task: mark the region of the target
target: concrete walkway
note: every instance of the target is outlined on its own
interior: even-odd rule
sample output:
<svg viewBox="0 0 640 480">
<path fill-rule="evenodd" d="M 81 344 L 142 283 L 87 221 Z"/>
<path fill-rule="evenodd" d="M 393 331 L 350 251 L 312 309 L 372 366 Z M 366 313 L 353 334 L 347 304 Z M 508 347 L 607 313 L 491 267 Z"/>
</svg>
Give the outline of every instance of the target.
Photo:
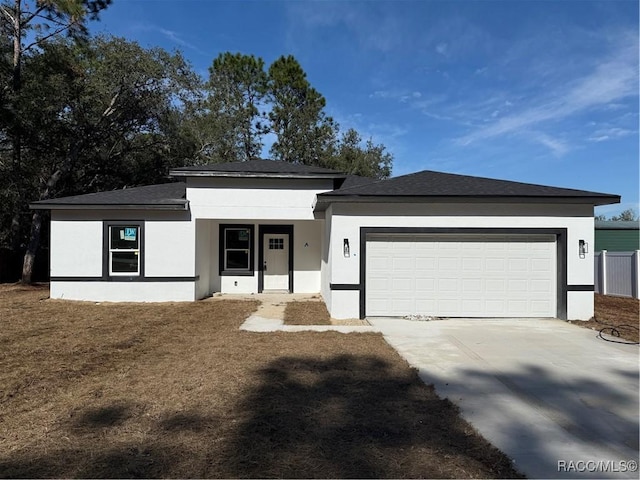
<svg viewBox="0 0 640 480">
<path fill-rule="evenodd" d="M 285 325 L 283 320 L 286 303 L 294 301 L 323 301 L 319 295 L 305 294 L 272 293 L 237 295 L 229 294 L 217 294 L 208 301 L 215 301 L 227 299 L 248 300 L 256 300 L 261 303 L 256 312 L 247 318 L 240 328 L 241 330 L 255 332 L 274 332 L 278 331 L 291 332 L 298 332 L 309 331 L 320 332 L 333 331 L 341 333 L 353 333 L 380 332 L 366 322 L 356 320 L 342 324 L 322 325 Z"/>
<path fill-rule="evenodd" d="M 461 407 L 462 414 L 486 438 L 513 459 L 517 468 L 531 478 L 637 478 L 638 445 L 639 387 L 638 346 L 610 343 L 597 338 L 596 332 L 553 319 L 455 319 L 424 322 L 399 319 L 369 319 L 370 323 L 381 331 L 387 341 L 416 369 L 427 384 L 434 384 L 439 395 L 448 398 Z"/>
</svg>

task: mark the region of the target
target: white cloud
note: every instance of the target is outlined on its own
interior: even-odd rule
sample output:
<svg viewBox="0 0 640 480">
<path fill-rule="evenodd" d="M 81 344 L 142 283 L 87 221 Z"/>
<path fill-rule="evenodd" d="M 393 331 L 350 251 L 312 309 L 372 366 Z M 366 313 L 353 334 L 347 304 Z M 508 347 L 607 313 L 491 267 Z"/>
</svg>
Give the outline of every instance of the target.
<svg viewBox="0 0 640 480">
<path fill-rule="evenodd" d="M 594 142 L 600 142 L 620 138 L 636 133 L 634 131 L 622 128 L 614 127 L 615 128 L 602 129 L 596 130 L 592 135 L 588 137 L 588 140 Z"/>
<path fill-rule="evenodd" d="M 376 99 L 384 99 L 395 100 L 401 103 L 405 103 L 412 102 L 418 100 L 422 98 L 422 93 L 418 91 L 400 90 L 395 90 L 377 90 L 370 94 L 369 93 L 369 98 Z"/>
<path fill-rule="evenodd" d="M 187 48 L 196 52 L 200 54 L 207 54 L 205 52 L 194 44 L 189 42 L 182 37 L 176 32 L 150 23 L 149 23 L 140 23 L 135 26 L 134 29 L 140 31 L 156 32 L 161 34 L 167 39 L 172 42 L 180 46 Z"/>
<path fill-rule="evenodd" d="M 555 155 L 559 157 L 565 155 L 570 149 L 569 145 L 563 141 L 541 132 L 533 131 L 535 132 L 528 132 L 526 135 L 533 141 L 539 143 L 544 146 L 550 149 L 553 153 Z"/>
<path fill-rule="evenodd" d="M 406 31 L 403 27 L 402 19 L 395 10 L 382 3 L 372 3 L 365 6 L 353 2 L 285 2 L 287 13 L 290 19 L 289 35 L 296 39 L 313 36 L 316 29 L 343 27 L 348 30 L 362 47 L 383 52 L 388 52 L 406 43 Z"/>
<path fill-rule="evenodd" d="M 400 102 L 405 103 L 409 102 L 409 101 L 418 99 L 422 97 L 422 93 L 415 91 L 406 94 L 399 97 Z"/>
<path fill-rule="evenodd" d="M 436 52 L 441 55 L 446 56 L 448 51 L 448 45 L 445 43 L 439 43 L 435 48 Z"/>
<path fill-rule="evenodd" d="M 569 82 L 569 86 L 558 85 L 552 91 L 543 93 L 537 98 L 531 98 L 530 102 L 533 106 L 516 113 L 503 117 L 487 126 L 482 126 L 462 137 L 458 138 L 458 144 L 468 145 L 474 142 L 523 131 L 537 125 L 554 122 L 598 108 L 605 108 L 609 105 L 638 94 L 638 53 L 637 40 L 624 36 L 625 44 L 607 58 L 602 59 L 599 65 L 587 75 Z"/>
</svg>

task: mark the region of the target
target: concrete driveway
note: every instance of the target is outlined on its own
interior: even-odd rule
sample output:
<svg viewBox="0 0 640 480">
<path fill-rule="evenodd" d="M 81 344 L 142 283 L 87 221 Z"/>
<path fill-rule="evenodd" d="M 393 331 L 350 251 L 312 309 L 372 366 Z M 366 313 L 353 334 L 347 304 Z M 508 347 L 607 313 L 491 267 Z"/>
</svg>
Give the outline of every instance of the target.
<svg viewBox="0 0 640 480">
<path fill-rule="evenodd" d="M 552 319 L 458 319 L 427 321 L 379 318 L 368 321 L 382 332 L 386 339 L 412 366 L 417 367 L 424 382 L 434 384 L 438 393 L 460 406 L 463 415 L 486 438 L 513 459 L 517 468 L 531 478 L 637 478 L 639 422 L 639 351 L 637 345 L 620 345 L 597 338 L 597 332 Z"/>
</svg>

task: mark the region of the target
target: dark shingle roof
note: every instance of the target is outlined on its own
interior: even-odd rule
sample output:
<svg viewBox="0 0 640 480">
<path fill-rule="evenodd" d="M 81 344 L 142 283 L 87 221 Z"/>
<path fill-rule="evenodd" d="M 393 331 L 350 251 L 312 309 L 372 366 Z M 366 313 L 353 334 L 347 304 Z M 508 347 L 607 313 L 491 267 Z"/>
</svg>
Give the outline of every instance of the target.
<svg viewBox="0 0 640 480">
<path fill-rule="evenodd" d="M 614 195 L 578 190 L 477 177 L 428 171 L 422 171 L 415 173 L 347 188 L 343 188 L 318 195 L 320 200 L 329 201 L 339 197 L 494 197 L 547 198 L 553 199 L 564 198 L 582 198 L 586 201 L 594 200 L 598 204 L 618 203 L 621 197 Z"/>
<path fill-rule="evenodd" d="M 299 177 L 344 178 L 346 175 L 334 170 L 319 167 L 272 160 L 255 159 L 250 161 L 214 164 L 176 168 L 171 170 L 170 175 L 175 176 L 215 176 L 254 177 L 261 176 L 284 177 Z"/>
<path fill-rule="evenodd" d="M 182 182 L 171 183 L 130 188 L 126 189 L 79 195 L 34 202 L 29 205 L 34 209 L 61 209 L 84 208 L 135 208 L 173 210 L 186 210 L 188 203 L 186 199 L 186 184 Z"/>
<path fill-rule="evenodd" d="M 250 161 L 206 166 L 225 170 L 211 170 L 217 172 L 245 173 L 250 172 L 279 177 L 291 173 L 291 178 L 332 178 L 345 180 L 338 189 L 318 195 L 316 209 L 322 210 L 330 203 L 336 201 L 380 201 L 386 197 L 405 198 L 443 199 L 459 198 L 526 199 L 569 200 L 596 205 L 619 203 L 621 198 L 616 195 L 469 176 L 426 171 L 419 172 L 386 180 L 378 180 L 352 175 L 344 175 L 329 169 L 264 160 Z M 109 208 L 183 210 L 188 209 L 185 183 L 177 182 L 60 198 L 30 203 L 30 207 L 36 209 L 105 209 Z"/>
<path fill-rule="evenodd" d="M 358 186 L 361 186 L 372 183 L 377 181 L 376 179 L 368 177 L 364 177 L 356 175 L 347 175 L 344 181 L 340 186 L 338 190 L 341 190 Z"/>
</svg>

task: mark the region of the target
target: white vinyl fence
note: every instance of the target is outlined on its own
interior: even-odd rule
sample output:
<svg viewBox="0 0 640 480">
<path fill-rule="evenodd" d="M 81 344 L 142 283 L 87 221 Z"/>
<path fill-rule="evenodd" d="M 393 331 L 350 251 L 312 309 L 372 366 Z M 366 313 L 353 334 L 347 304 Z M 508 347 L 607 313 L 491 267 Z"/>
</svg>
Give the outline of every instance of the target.
<svg viewBox="0 0 640 480">
<path fill-rule="evenodd" d="M 640 284 L 639 280 L 640 266 L 640 251 L 624 252 L 609 252 L 605 250 L 595 253 L 595 292 L 600 294 L 622 296 L 627 297 L 640 298 Z"/>
</svg>

